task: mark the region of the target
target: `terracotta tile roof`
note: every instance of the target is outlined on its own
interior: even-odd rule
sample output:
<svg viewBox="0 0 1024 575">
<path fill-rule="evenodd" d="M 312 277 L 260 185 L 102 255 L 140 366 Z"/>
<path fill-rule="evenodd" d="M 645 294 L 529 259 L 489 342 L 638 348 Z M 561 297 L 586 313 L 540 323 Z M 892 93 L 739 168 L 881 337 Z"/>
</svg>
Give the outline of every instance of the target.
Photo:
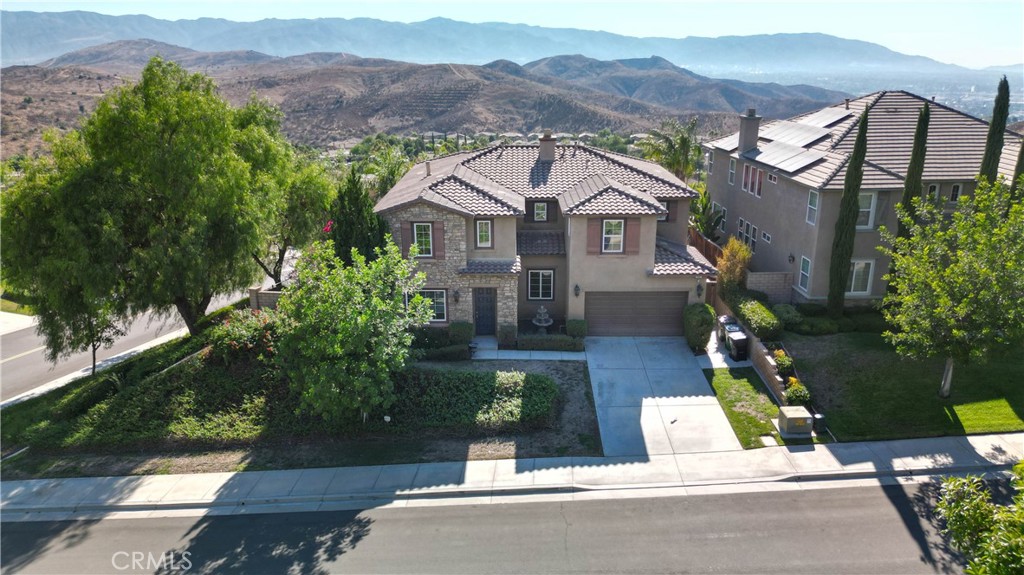
<svg viewBox="0 0 1024 575">
<path fill-rule="evenodd" d="M 488 275 L 511 274 L 518 274 L 521 270 L 521 260 L 519 256 L 514 259 L 490 259 L 468 260 L 466 267 L 459 269 L 459 274 L 483 274 Z"/>
<path fill-rule="evenodd" d="M 659 238 L 655 248 L 655 265 L 650 275 L 691 275 L 702 276 L 715 275 L 717 272 L 707 259 L 695 247 L 682 245 Z"/>
<path fill-rule="evenodd" d="M 517 238 L 517 252 L 521 255 L 562 255 L 566 254 L 564 233 L 557 231 L 529 230 L 519 231 Z"/>
<path fill-rule="evenodd" d="M 878 189 L 901 189 L 910 157 L 918 114 L 925 102 L 931 106 L 927 152 L 923 177 L 924 181 L 971 181 L 977 174 L 984 151 L 988 128 L 987 122 L 905 91 L 883 91 L 850 100 L 848 111 L 845 104 L 840 104 L 786 120 L 767 122 L 759 128 L 758 150 L 764 152 L 778 141 L 799 147 L 808 152 L 820 153 L 822 157 L 807 165 L 785 169 L 785 164 L 767 163 L 797 182 L 821 189 L 841 189 L 846 174 L 845 161 L 852 151 L 861 112 L 868 110 L 868 147 L 863 187 Z M 1000 163 L 1000 173 L 1010 178 L 1021 144 L 1021 134 L 1007 130 Z M 705 145 L 734 153 L 738 146 L 738 132 L 711 142 Z M 755 157 L 749 152 L 743 156 L 758 161 L 773 158 L 766 156 Z"/>
<path fill-rule="evenodd" d="M 656 211 L 639 211 L 638 203 L 622 197 L 670 199 L 695 197 L 696 193 L 668 171 L 655 163 L 578 144 L 556 146 L 554 161 L 540 161 L 538 144 L 511 145 L 499 144 L 481 151 L 459 153 L 417 164 L 376 204 L 375 211 L 382 212 L 423 200 L 466 215 L 519 215 L 523 213 L 526 198 L 559 198 L 589 178 L 601 176 L 614 183 L 620 200 L 605 199 L 602 209 L 614 209 L 620 205 L 630 211 L 615 214 L 660 213 Z"/>
<path fill-rule="evenodd" d="M 586 178 L 558 197 L 561 211 L 568 215 L 654 215 L 667 213 L 666 209 L 650 194 L 636 190 L 631 187 L 609 179 L 602 175 L 598 174 Z"/>
</svg>

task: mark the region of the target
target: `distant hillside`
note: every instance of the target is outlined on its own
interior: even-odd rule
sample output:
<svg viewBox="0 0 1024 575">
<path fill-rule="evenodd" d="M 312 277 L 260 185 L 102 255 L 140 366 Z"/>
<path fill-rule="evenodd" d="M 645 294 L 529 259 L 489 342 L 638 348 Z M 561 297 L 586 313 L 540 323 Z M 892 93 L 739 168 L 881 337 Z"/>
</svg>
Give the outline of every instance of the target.
<svg viewBox="0 0 1024 575">
<path fill-rule="evenodd" d="M 718 80 L 702 77 L 659 59 L 606 62 L 577 57 L 536 62 L 526 67 L 504 60 L 481 66 L 446 64 L 422 65 L 342 54 L 316 53 L 280 58 L 254 52 L 205 53 L 149 40 L 116 42 L 63 55 L 36 66 L 4 67 L 2 89 L 4 124 L 2 139 L 4 156 L 38 150 L 45 127 L 71 128 L 94 107 L 97 99 L 126 80 L 136 76 L 151 56 L 158 55 L 214 77 L 225 97 L 239 105 L 254 93 L 280 106 L 285 115 L 285 132 L 296 142 L 318 147 L 380 131 L 396 133 L 504 131 L 532 132 L 547 127 L 570 133 L 608 129 L 623 132 L 645 131 L 670 118 L 685 120 L 699 114 L 703 131 L 721 133 L 734 129 L 739 111 L 753 105 L 769 116 L 789 116 L 840 101 L 844 94 L 807 87 L 787 87 Z"/>
</svg>

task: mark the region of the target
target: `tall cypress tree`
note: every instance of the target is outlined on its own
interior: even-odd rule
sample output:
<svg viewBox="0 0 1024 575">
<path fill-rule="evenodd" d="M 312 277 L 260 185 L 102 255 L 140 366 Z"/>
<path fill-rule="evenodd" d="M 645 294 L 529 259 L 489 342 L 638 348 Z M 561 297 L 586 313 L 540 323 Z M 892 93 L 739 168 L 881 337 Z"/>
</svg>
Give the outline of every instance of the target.
<svg viewBox="0 0 1024 575">
<path fill-rule="evenodd" d="M 1011 189 L 1010 193 L 1011 203 L 1016 203 L 1024 200 L 1024 194 L 1021 193 L 1020 181 L 1019 181 L 1024 171 L 1024 140 L 1021 140 L 1018 155 L 1011 184 Z"/>
<path fill-rule="evenodd" d="M 845 301 L 846 287 L 850 277 L 850 263 L 853 251 L 859 207 L 859 194 L 863 177 L 863 166 L 866 154 L 868 117 L 866 109 L 860 117 L 858 130 L 853 151 L 849 160 L 839 212 L 835 226 L 829 273 L 829 287 L 827 305 L 829 315 L 835 318 L 841 317 Z"/>
<path fill-rule="evenodd" d="M 1004 134 L 1008 118 L 1009 108 L 1009 86 L 1005 74 L 998 86 L 997 94 L 994 104 L 992 117 L 986 142 L 986 146 L 979 173 L 989 181 L 994 183 L 998 172 L 998 165 L 1004 142 Z"/>
<path fill-rule="evenodd" d="M 912 211 L 912 198 L 922 196 L 923 189 L 922 178 L 926 154 L 928 129 L 930 118 L 930 108 L 927 101 L 920 111 L 915 133 L 911 158 L 908 166 L 901 203 L 905 210 Z M 898 237 L 905 237 L 908 232 L 907 227 L 901 218 L 898 228 Z"/>
<path fill-rule="evenodd" d="M 351 166 L 340 184 L 332 220 L 331 236 L 334 243 L 335 254 L 347 265 L 352 265 L 351 251 L 354 247 L 369 261 L 374 260 L 374 248 L 383 247 L 387 224 L 373 210 L 373 204 L 363 179 L 364 166 L 356 164 Z"/>
</svg>

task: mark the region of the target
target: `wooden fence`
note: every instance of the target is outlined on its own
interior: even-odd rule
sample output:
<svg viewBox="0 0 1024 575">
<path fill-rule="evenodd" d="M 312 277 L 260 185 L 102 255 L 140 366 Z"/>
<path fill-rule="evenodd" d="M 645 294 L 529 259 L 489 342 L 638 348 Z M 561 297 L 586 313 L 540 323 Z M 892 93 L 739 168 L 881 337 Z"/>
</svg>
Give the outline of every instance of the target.
<svg viewBox="0 0 1024 575">
<path fill-rule="evenodd" d="M 701 253 L 711 264 L 717 268 L 717 262 L 722 253 L 722 248 L 700 233 L 694 227 L 688 228 L 689 240 L 689 245 L 693 246 L 698 249 Z"/>
</svg>

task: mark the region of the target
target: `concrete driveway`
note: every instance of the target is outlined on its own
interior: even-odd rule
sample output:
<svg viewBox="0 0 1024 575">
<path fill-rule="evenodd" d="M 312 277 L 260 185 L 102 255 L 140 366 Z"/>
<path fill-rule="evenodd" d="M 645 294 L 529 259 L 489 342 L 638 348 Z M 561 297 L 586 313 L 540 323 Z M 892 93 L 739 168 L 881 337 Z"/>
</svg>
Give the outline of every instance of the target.
<svg viewBox="0 0 1024 575">
<path fill-rule="evenodd" d="M 742 449 L 695 357 L 682 337 L 588 337 L 586 341 L 587 359 L 605 456 L 634 456 L 732 451 Z"/>
</svg>

